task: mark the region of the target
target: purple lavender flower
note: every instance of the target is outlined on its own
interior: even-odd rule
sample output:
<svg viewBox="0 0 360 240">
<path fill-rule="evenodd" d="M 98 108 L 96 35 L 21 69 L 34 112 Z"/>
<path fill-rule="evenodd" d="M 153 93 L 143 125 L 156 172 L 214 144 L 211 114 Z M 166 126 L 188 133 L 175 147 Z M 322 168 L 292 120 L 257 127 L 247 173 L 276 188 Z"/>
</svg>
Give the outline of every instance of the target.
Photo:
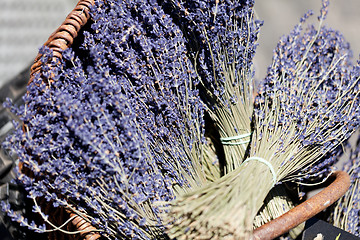
<svg viewBox="0 0 360 240">
<path fill-rule="evenodd" d="M 358 86 L 358 74 L 356 70 L 357 66 L 353 68 L 351 60 L 352 54 L 349 45 L 345 40 L 341 33 L 325 26 L 321 26 L 319 30 L 311 24 L 304 32 L 302 28 L 303 19 L 300 24 L 294 28 L 291 34 L 282 38 L 275 49 L 272 64 L 269 68 L 267 76 L 259 87 L 259 95 L 256 100 L 256 115 L 258 116 L 260 125 L 264 124 L 274 131 L 279 125 L 284 131 L 296 121 L 295 133 L 290 141 L 280 138 L 278 146 L 279 155 L 286 146 L 284 142 L 292 142 L 301 141 L 301 147 L 296 152 L 307 151 L 317 145 L 325 160 L 316 162 L 303 169 L 307 178 L 325 173 L 337 158 L 340 148 L 335 148 L 348 139 L 352 132 L 357 128 L 359 121 L 358 111 L 356 107 Z M 265 118 L 269 113 L 264 104 L 272 111 L 276 111 L 276 118 L 269 122 Z M 328 4 L 325 0 L 319 18 L 322 22 L 325 18 Z M 304 18 L 308 18 L 311 14 L 307 13 Z"/>
</svg>

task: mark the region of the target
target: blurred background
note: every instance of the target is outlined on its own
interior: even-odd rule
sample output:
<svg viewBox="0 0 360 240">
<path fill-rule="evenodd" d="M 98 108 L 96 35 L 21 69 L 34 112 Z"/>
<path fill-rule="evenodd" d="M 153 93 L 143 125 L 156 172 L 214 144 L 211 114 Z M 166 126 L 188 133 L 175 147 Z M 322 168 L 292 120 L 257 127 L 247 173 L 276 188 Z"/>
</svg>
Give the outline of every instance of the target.
<svg viewBox="0 0 360 240">
<path fill-rule="evenodd" d="M 30 65 L 38 52 L 38 48 L 44 43 L 53 31 L 60 25 L 67 15 L 76 4 L 78 0 L 0 0 L 0 87 L 26 67 Z"/>
<path fill-rule="evenodd" d="M 289 33 L 292 29 L 299 21 L 303 14 L 310 10 L 314 10 L 314 16 L 311 18 L 312 22 L 316 22 L 322 4 L 321 0 L 255 0 L 255 8 L 259 19 L 263 20 L 265 25 L 261 28 L 259 46 L 255 58 L 255 64 L 257 72 L 256 76 L 261 79 L 265 76 L 267 68 L 271 62 L 272 52 L 281 36 Z M 346 40 L 350 43 L 355 59 L 358 59 L 360 51 L 360 0 L 330 0 L 329 12 L 325 24 L 330 27 L 343 33 Z"/>
<path fill-rule="evenodd" d="M 37 54 L 39 48 L 56 28 L 60 25 L 67 15 L 76 4 L 78 0 L 0 0 L 0 144 L 12 128 L 10 114 L 1 106 L 6 96 L 20 103 L 28 78 L 30 65 Z M 321 0 L 256 0 L 255 8 L 259 19 L 264 20 L 264 25 L 261 30 L 258 50 L 255 57 L 256 78 L 261 79 L 265 76 L 267 68 L 270 64 L 273 50 L 281 36 L 290 32 L 293 27 L 297 24 L 304 13 L 311 9 L 315 12 L 313 19 L 315 23 L 321 6 Z M 352 46 L 355 59 L 357 59 L 360 52 L 360 0 L 332 0 L 330 3 L 329 12 L 326 24 L 334 29 L 341 31 Z M 23 211 L 20 193 L 17 188 L 9 183 L 13 176 L 11 169 L 16 165 L 16 157 L 10 156 L 0 148 L 0 199 L 7 199 L 19 207 L 19 211 Z M 16 228 L 12 228 L 0 215 L 0 240 L 11 240 L 8 229 L 16 236 Z M 16 239 L 21 239 L 19 235 Z"/>
</svg>

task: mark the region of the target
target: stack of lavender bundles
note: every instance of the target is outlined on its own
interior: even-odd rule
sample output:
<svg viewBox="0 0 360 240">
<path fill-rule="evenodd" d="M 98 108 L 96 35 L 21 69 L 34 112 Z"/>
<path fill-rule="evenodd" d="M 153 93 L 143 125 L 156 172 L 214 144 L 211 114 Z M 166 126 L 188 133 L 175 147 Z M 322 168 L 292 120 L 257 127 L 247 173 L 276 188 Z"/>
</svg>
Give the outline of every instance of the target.
<svg viewBox="0 0 360 240">
<path fill-rule="evenodd" d="M 51 228 L 47 229 L 14 214 L 8 204 L 3 203 L 3 208 L 16 221 L 36 231 L 45 232 L 56 230 L 72 234 L 59 226 L 54 226 L 37 204 L 37 199 L 41 197 L 54 206 L 63 206 L 72 210 L 93 224 L 104 237 L 111 239 L 165 239 L 161 217 L 161 203 L 173 200 L 178 193 L 205 183 L 206 179 L 201 169 L 203 137 L 203 105 L 195 88 L 198 81 L 192 63 L 187 56 L 182 32 L 154 1 L 137 0 L 133 1 L 97 1 L 92 9 L 92 24 L 84 30 L 74 48 L 63 52 L 64 61 L 43 66 L 43 74 L 36 77 L 29 87 L 25 99 L 26 105 L 19 109 L 13 109 L 21 118 L 24 124 L 25 133 L 19 123 L 18 129 L 7 141 L 16 152 L 23 166 L 30 169 L 35 176 L 31 178 L 19 172 L 18 182 L 26 187 L 29 198 L 34 200 L 34 212 L 39 213 Z M 52 57 L 50 49 L 42 48 L 42 62 L 48 62 Z"/>
<path fill-rule="evenodd" d="M 260 22 L 254 19 L 253 1 L 139 1 L 99 1 L 91 8 L 92 19 L 73 48 L 65 51 L 63 62 L 43 66 L 43 74 L 35 79 L 29 87 L 25 107 L 13 110 L 22 117 L 25 133 L 18 125 L 18 130 L 8 140 L 7 144 L 15 150 L 23 165 L 34 173 L 34 179 L 19 172 L 18 182 L 24 185 L 35 205 L 34 211 L 40 214 L 51 228 L 45 228 L 14 214 L 8 204 L 3 203 L 3 208 L 15 220 L 37 231 L 61 231 L 71 234 L 60 226 L 54 226 L 36 203 L 39 196 L 55 206 L 65 206 L 93 224 L 104 237 L 111 239 L 159 239 L 173 237 L 192 239 L 204 238 L 225 239 L 247 239 L 251 233 L 254 219 L 266 196 L 273 186 L 284 181 L 299 181 L 322 176 L 327 173 L 334 158 L 329 156 L 359 125 L 358 107 L 358 72 L 350 69 L 350 52 L 347 44 L 339 33 L 320 25 L 319 29 L 310 27 L 302 33 L 302 25 L 308 14 L 289 36 L 283 38 L 276 48 L 272 65 L 260 88 L 252 120 L 254 128 L 250 128 L 253 111 L 252 100 L 253 59 Z M 204 112 L 206 108 L 219 131 L 226 155 L 225 176 L 220 178 L 218 167 L 209 167 L 209 160 L 218 157 L 208 154 L 204 136 Z M 43 63 L 51 59 L 51 51 L 43 47 Z M 328 1 L 324 1 L 319 21 L 325 20 Z"/>
<path fill-rule="evenodd" d="M 322 25 L 327 13 L 328 1 L 324 1 L 319 18 L 319 27 L 310 26 L 303 32 L 302 25 L 311 13 L 306 14 L 299 25 L 295 27 L 291 34 L 281 39 L 274 53 L 273 62 L 268 71 L 268 75 L 260 87 L 259 94 L 256 99 L 254 117 L 254 130 L 250 144 L 250 150 L 244 163 L 238 168 L 216 181 L 198 190 L 176 199 L 172 205 L 169 215 L 176 219 L 169 228 L 171 236 L 182 237 L 185 233 L 193 239 L 207 238 L 224 239 L 248 239 L 252 230 L 253 219 L 263 203 L 264 199 L 273 186 L 285 181 L 302 181 L 306 179 L 319 178 L 329 171 L 329 167 L 335 159 L 329 155 L 357 129 L 360 123 L 359 108 L 359 74 L 355 69 L 351 71 L 350 62 L 351 53 L 341 34 Z"/>
</svg>

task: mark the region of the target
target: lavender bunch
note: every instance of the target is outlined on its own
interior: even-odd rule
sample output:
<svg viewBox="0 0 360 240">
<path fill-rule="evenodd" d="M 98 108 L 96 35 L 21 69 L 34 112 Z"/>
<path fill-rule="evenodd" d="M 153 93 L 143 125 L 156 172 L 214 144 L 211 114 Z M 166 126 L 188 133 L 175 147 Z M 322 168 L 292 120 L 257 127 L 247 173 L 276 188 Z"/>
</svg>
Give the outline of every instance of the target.
<svg viewBox="0 0 360 240">
<path fill-rule="evenodd" d="M 148 124 L 149 119 L 139 114 L 138 118 L 145 124 L 141 125 L 156 137 L 153 148 L 160 154 L 173 158 L 178 160 L 173 162 L 163 161 L 164 167 L 173 168 L 175 164 L 184 169 L 192 167 L 191 171 L 201 178 L 200 159 L 202 155 L 203 117 L 203 106 L 198 96 L 198 92 L 195 88 L 199 81 L 192 64 L 187 56 L 182 33 L 169 16 L 165 14 L 156 1 L 115 1 L 104 4 L 100 1 L 94 8 L 94 15 L 93 34 L 88 34 L 88 41 L 83 44 L 105 56 L 112 72 L 125 80 L 120 83 L 124 85 L 124 91 L 130 97 L 138 98 L 152 113 L 156 123 Z M 110 11 L 104 16 L 103 11 Z M 164 125 L 164 127 L 159 127 L 155 125 Z M 180 176 L 175 179 L 185 178 Z M 173 146 L 170 152 L 169 146 Z"/>
<path fill-rule="evenodd" d="M 160 205 L 174 199 L 178 192 L 203 184 L 206 180 L 202 170 L 203 118 L 203 107 L 196 86 L 198 82 L 193 66 L 187 56 L 181 31 L 162 10 L 156 1 L 96 1 L 92 11 L 92 23 L 82 34 L 78 46 L 63 52 L 64 61 L 43 66 L 43 75 L 36 78 L 29 87 L 25 99 L 26 105 L 17 111 L 24 123 L 25 133 L 20 127 L 7 142 L 17 153 L 23 165 L 34 173 L 34 179 L 19 172 L 18 181 L 24 186 L 35 203 L 34 211 L 40 214 L 53 229 L 36 226 L 20 216 L 14 215 L 8 205 L 3 204 L 3 208 L 15 220 L 35 230 L 44 232 L 57 230 L 70 233 L 52 223 L 36 203 L 38 198 L 42 197 L 51 204 L 71 209 L 97 227 L 102 235 L 110 239 L 153 239 L 166 238 L 163 229 Z M 44 63 L 53 57 L 48 49 L 41 49 Z"/>
<path fill-rule="evenodd" d="M 171 5 L 169 12 L 183 30 L 188 41 L 187 46 L 196 64 L 198 73 L 202 81 L 200 90 L 211 117 L 220 133 L 220 138 L 225 155 L 225 159 L 215 159 L 215 162 L 225 163 L 225 169 L 210 180 L 213 181 L 223 175 L 237 168 L 242 163 L 251 135 L 251 129 L 250 125 L 253 112 L 253 77 L 254 71 L 252 63 L 256 48 L 258 35 L 262 22 L 255 18 L 253 6 L 255 1 L 163 1 Z M 268 197 L 270 205 L 264 209 L 259 218 L 259 223 L 274 218 L 291 209 L 292 205 L 287 197 L 279 198 L 271 193 Z M 283 206 L 280 212 L 276 203 Z M 216 172 L 213 166 L 209 171 Z"/>
<path fill-rule="evenodd" d="M 223 145 L 225 153 L 225 173 L 230 172 L 238 167 L 242 162 L 251 134 L 250 126 L 253 102 L 253 73 L 252 62 L 257 44 L 258 34 L 261 22 L 255 19 L 253 7 L 255 1 L 227 1 L 223 0 L 205 1 L 193 1 L 171 0 L 162 3 L 181 28 L 187 40 L 187 46 L 191 55 L 201 82 L 200 89 L 202 97 L 220 134 L 220 139 Z"/>
<path fill-rule="evenodd" d="M 28 222 L 20 216 L 12 215 L 12 211 L 5 204 L 4 208 L 15 221 L 19 221 L 33 230 L 44 232 L 58 230 L 71 234 L 77 232 L 69 232 L 53 224 L 37 204 L 38 198 L 42 197 L 55 207 L 62 206 L 71 209 L 101 230 L 103 235 L 112 238 L 136 237 L 140 239 L 148 239 L 152 236 L 161 237 L 162 233 L 156 228 L 161 226 L 155 209 L 151 204 L 156 201 L 172 199 L 171 179 L 163 176 L 150 153 L 146 138 L 141 131 L 136 120 L 136 103 L 119 92 L 119 84 L 108 85 L 110 79 L 102 78 L 104 85 L 100 84 L 94 75 L 86 79 L 80 65 L 74 69 L 64 70 L 64 74 L 74 75 L 70 78 L 62 79 L 53 83 L 50 90 L 46 90 L 41 78 L 36 80 L 29 88 L 29 95 L 35 94 L 22 111 L 22 118 L 26 127 L 26 134 L 20 127 L 10 141 L 24 167 L 28 168 L 35 174 L 33 179 L 19 172 L 18 180 L 28 192 L 28 197 L 35 202 L 34 212 L 39 213 L 52 228 L 45 229 Z M 74 64 L 81 64 L 75 59 Z M 76 71 L 80 75 L 74 77 Z"/>
<path fill-rule="evenodd" d="M 349 150 L 349 155 L 347 160 L 341 170 L 348 172 L 350 176 L 351 184 L 349 189 L 342 198 L 338 200 L 332 210 L 329 222 L 333 224 L 333 225 L 353 234 L 356 236 L 360 236 L 359 219 L 360 204 L 359 206 L 360 198 L 359 192 L 360 182 L 360 177 L 359 173 L 360 167 L 360 161 L 359 140 L 356 141 L 356 146 L 345 150 Z"/>
<path fill-rule="evenodd" d="M 253 220 L 268 193 L 274 185 L 286 181 L 297 181 L 322 174 L 320 169 L 329 165 L 329 161 L 319 161 L 348 138 L 358 128 L 360 121 L 359 114 L 359 72 L 356 66 L 352 70 L 349 65 L 351 55 L 347 44 L 340 33 L 321 25 L 326 16 L 328 2 L 324 0 L 319 19 L 320 23 L 318 29 L 312 26 L 302 32 L 302 24 L 311 14 L 307 14 L 289 35 L 281 39 L 274 53 L 273 62 L 261 87 L 255 103 L 254 125 L 249 154 L 241 166 L 218 180 L 199 190 L 195 191 L 176 199 L 170 210 L 170 215 L 177 219 L 170 228 L 172 236 L 180 237 L 185 233 L 193 239 L 207 238 L 230 239 L 248 239 L 252 232 Z"/>
</svg>

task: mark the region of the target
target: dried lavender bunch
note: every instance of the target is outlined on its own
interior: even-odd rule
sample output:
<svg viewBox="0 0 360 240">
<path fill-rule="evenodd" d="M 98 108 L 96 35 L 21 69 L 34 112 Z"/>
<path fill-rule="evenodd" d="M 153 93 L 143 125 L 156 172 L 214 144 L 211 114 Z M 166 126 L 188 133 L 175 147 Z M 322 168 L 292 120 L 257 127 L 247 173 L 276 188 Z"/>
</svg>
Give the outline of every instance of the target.
<svg viewBox="0 0 360 240">
<path fill-rule="evenodd" d="M 45 91 L 40 102 L 33 101 L 27 105 L 25 119 L 27 131 L 25 135 L 20 128 L 11 141 L 18 144 L 15 149 L 25 167 L 30 168 L 34 174 L 35 180 L 20 173 L 19 180 L 28 192 L 29 196 L 36 203 L 36 198 L 43 197 L 48 201 L 52 201 L 54 206 L 64 206 L 73 209 L 100 228 L 106 230 L 106 235 L 119 237 L 134 236 L 145 238 L 152 233 L 145 224 L 158 225 L 155 211 L 149 203 L 156 200 L 171 197 L 170 180 L 163 177 L 159 172 L 154 160 L 150 161 L 152 156 L 147 153 L 146 142 L 137 128 L 133 103 L 119 93 L 114 97 L 103 98 L 101 89 L 96 90 L 92 87 L 99 88 L 94 82 L 88 81 L 83 78 L 83 83 L 92 86 L 85 90 L 79 90 L 72 84 L 81 82 L 81 77 L 69 79 L 73 82 L 68 85 L 62 81 L 61 87 L 69 88 L 70 92 L 58 86 L 58 82 L 53 84 L 58 88 L 49 91 Z M 43 115 L 37 112 L 29 119 L 30 112 L 34 113 L 33 105 L 46 110 L 54 110 Z M 44 215 L 39 207 L 35 205 L 34 211 Z M 16 221 L 22 221 L 21 216 L 14 216 Z M 45 228 L 37 230 L 46 232 Z M 114 85 L 112 90 L 118 90 Z M 109 95 L 114 92 L 106 91 Z M 35 225 L 29 226 L 36 229 Z M 104 100 L 101 104 L 99 99 Z"/>
<path fill-rule="evenodd" d="M 360 207 L 359 203 L 360 201 L 360 197 L 359 192 L 360 188 L 360 177 L 359 173 L 360 167 L 360 158 L 359 139 L 358 139 L 355 146 L 351 148 L 347 148 L 349 156 L 347 160 L 341 170 L 348 172 L 351 182 L 350 187 L 343 197 L 338 200 L 333 208 L 329 221 L 331 223 L 335 226 L 340 228 L 355 235 L 356 236 L 360 236 L 359 216 Z M 358 71 L 360 70 L 358 67 Z"/>
<path fill-rule="evenodd" d="M 29 87 L 25 107 L 17 110 L 25 125 L 25 133 L 19 128 L 9 141 L 19 156 L 22 163 L 34 173 L 34 179 L 19 172 L 18 181 L 26 187 L 31 199 L 43 197 L 55 206 L 64 206 L 77 212 L 100 230 L 102 235 L 110 239 L 153 239 L 166 238 L 160 216 L 159 202 L 167 202 L 173 199 L 179 189 L 183 191 L 206 181 L 201 169 L 203 136 L 203 106 L 195 89 L 198 80 L 191 62 L 187 57 L 182 34 L 179 29 L 154 1 L 140 1 L 97 1 L 93 7 L 91 28 L 83 32 L 83 39 L 78 48 L 70 49 L 63 53 L 64 62 L 43 66 L 43 75 L 36 78 Z M 7 204 L 3 204 L 4 209 L 16 220 L 38 231 L 50 231 L 28 222 L 20 216 L 13 215 Z M 42 49 L 43 63 L 52 57 L 48 49 Z M 48 218 L 36 205 L 34 211 Z M 56 225 L 53 230 L 61 230 Z"/>
<path fill-rule="evenodd" d="M 20 173 L 19 180 L 36 204 L 36 198 L 43 197 L 56 207 L 60 205 L 72 209 L 99 228 L 104 230 L 104 236 L 120 238 L 136 236 L 140 239 L 147 239 L 151 236 L 162 236 L 158 229 L 150 229 L 150 226 L 159 226 L 159 221 L 156 217 L 156 209 L 151 206 L 152 201 L 171 199 L 173 195 L 171 188 L 171 180 L 163 176 L 150 153 L 146 140 L 136 120 L 136 106 L 133 100 L 127 98 L 119 91 L 120 85 L 116 81 L 111 84 L 110 79 L 102 78 L 105 85 L 99 84 L 95 75 L 86 78 L 80 67 L 63 72 L 66 74 L 80 74 L 71 78 L 61 79 L 53 84 L 51 90 L 46 90 L 41 78 L 29 87 L 29 92 L 38 95 L 37 99 L 32 98 L 28 103 L 23 111 L 23 117 L 27 130 L 25 135 L 20 128 L 10 141 L 18 154 L 25 167 L 30 168 L 34 174 L 35 180 Z M 31 225 L 28 227 L 44 232 L 51 231 Z M 39 213 L 46 217 L 39 207 L 35 206 L 34 211 Z M 20 216 L 12 216 L 15 221 L 24 221 Z M 35 89 L 36 84 L 40 85 L 40 89 Z M 80 63 L 75 59 L 75 65 Z M 40 114 L 38 108 L 43 109 Z M 44 91 L 40 96 L 39 91 Z"/>
<path fill-rule="evenodd" d="M 259 30 L 262 23 L 255 18 L 253 9 L 254 1 L 163 1 L 171 6 L 169 12 L 175 19 L 187 37 L 189 52 L 198 66 L 197 70 L 202 80 L 202 95 L 206 102 L 211 116 L 220 133 L 220 139 L 224 148 L 225 160 L 218 157 L 214 162 L 225 163 L 225 167 L 220 174 L 228 173 L 239 166 L 243 160 L 251 135 L 250 119 L 253 113 L 253 70 L 252 63 L 256 48 Z M 288 197 L 278 198 L 270 193 L 268 198 L 272 203 L 261 212 L 260 222 L 267 221 L 291 209 L 292 205 Z M 213 181 L 219 177 L 218 174 L 209 179 Z M 282 206 L 283 211 L 279 211 L 276 203 Z M 213 169 L 208 172 L 215 172 L 213 165 L 207 164 Z M 267 216 L 266 220 L 261 218 Z"/>
<path fill-rule="evenodd" d="M 192 239 L 208 238 L 229 239 L 248 239 L 251 234 L 254 217 L 262 205 L 266 196 L 275 184 L 285 181 L 292 181 L 310 177 L 320 174 L 317 169 L 331 163 L 319 161 L 327 154 L 332 151 L 349 137 L 359 125 L 359 73 L 356 66 L 354 69 L 349 68 L 349 48 L 340 33 L 322 26 L 322 22 L 326 15 L 328 2 L 324 1 L 319 18 L 320 24 L 318 30 L 312 25 L 302 33 L 302 24 L 309 15 L 305 16 L 291 34 L 281 39 L 274 53 L 273 62 L 263 83 L 256 100 L 254 120 L 254 130 L 250 144 L 250 151 L 248 157 L 241 166 L 225 176 L 201 189 L 194 191 L 175 200 L 170 209 L 170 215 L 176 219 L 169 229 L 171 236 L 182 238 L 183 234 Z"/>
<path fill-rule="evenodd" d="M 164 124 L 164 128 L 158 127 L 157 131 L 147 124 L 148 118 L 142 119 L 145 130 L 152 132 L 157 138 L 153 147 L 158 153 L 168 157 L 178 156 L 176 163 L 186 170 L 191 165 L 200 177 L 199 161 L 202 154 L 203 116 L 203 106 L 199 99 L 196 87 L 199 81 L 192 64 L 186 54 L 185 41 L 181 31 L 163 11 L 156 1 L 106 1 L 105 5 L 100 1 L 94 8 L 94 19 L 93 30 L 94 34 L 88 35 L 88 41 L 83 44 L 106 56 L 109 65 L 114 74 L 126 79 L 120 83 L 124 85 L 124 90 L 128 96 L 139 98 L 153 113 L 156 124 Z M 173 162 L 167 167 L 167 162 L 163 160 L 164 168 L 173 167 Z M 173 146 L 169 154 L 168 146 Z M 104 16 L 103 11 L 110 13 Z M 180 152 L 177 147 L 184 148 Z M 180 176 L 175 179 L 185 178 Z M 175 133 L 176 137 L 171 138 Z"/>
<path fill-rule="evenodd" d="M 205 1 L 195 1 L 167 0 L 162 3 L 181 28 L 187 39 L 187 46 L 190 54 L 197 67 L 197 72 L 201 79 L 201 85 L 200 90 L 209 110 L 210 115 L 219 131 L 225 153 L 225 173 L 230 172 L 241 164 L 251 135 L 250 127 L 253 103 L 253 73 L 252 62 L 255 52 L 259 30 L 261 22 L 255 19 L 253 7 L 255 1 L 227 1 L 223 0 Z"/>
</svg>

